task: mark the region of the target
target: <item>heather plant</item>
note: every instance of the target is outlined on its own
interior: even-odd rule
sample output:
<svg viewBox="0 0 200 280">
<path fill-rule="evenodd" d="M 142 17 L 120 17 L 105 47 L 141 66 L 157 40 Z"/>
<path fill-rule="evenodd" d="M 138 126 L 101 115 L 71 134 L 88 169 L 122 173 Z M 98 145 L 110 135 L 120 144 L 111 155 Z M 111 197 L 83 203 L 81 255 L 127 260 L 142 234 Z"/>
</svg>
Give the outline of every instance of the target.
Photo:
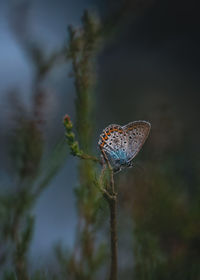
<svg viewBox="0 0 200 280">
<path fill-rule="evenodd" d="M 153 116 L 149 114 L 151 102 L 156 103 L 156 98 L 148 92 L 143 100 L 139 97 L 139 103 L 135 92 L 125 100 L 125 92 L 128 86 L 123 82 L 123 90 L 120 94 L 120 102 L 131 105 L 131 112 L 127 113 L 120 107 L 121 112 L 132 117 L 136 115 L 151 120 L 153 129 L 146 149 L 147 153 L 141 169 L 136 166 L 113 177 L 113 172 L 105 154 L 98 150 L 96 138 L 98 123 L 97 116 L 97 87 L 100 82 L 98 72 L 99 57 L 110 43 L 115 44 L 116 34 L 128 33 L 129 23 L 136 9 L 144 3 L 127 0 L 111 1 L 106 2 L 106 9 L 100 19 L 93 13 L 84 12 L 80 26 L 68 26 L 68 41 L 59 50 L 48 55 L 40 46 L 24 37 L 28 34 L 28 25 L 21 12 L 19 20 L 22 30 L 17 30 L 17 24 L 13 25 L 13 29 L 20 45 L 28 57 L 35 71 L 33 81 L 31 107 L 27 108 L 20 99 L 20 92 L 14 91 L 9 93 L 9 106 L 12 112 L 11 119 L 12 125 L 8 139 L 9 151 L 7 156 L 10 166 L 8 183 L 1 183 L 0 204 L 0 278 L 7 280 L 46 280 L 61 279 L 79 280 L 108 279 L 112 280 L 121 279 L 154 280 L 158 279 L 191 280 L 200 279 L 199 265 L 200 261 L 199 238 L 200 231 L 199 218 L 199 165 L 190 151 L 194 145 L 184 145 L 191 135 L 186 128 L 181 132 L 183 128 L 177 123 L 178 113 L 171 112 L 166 105 L 159 107 L 159 113 L 154 109 Z M 76 202 L 77 221 L 72 248 L 66 247 L 62 239 L 58 245 L 52 244 L 55 250 L 50 263 L 42 265 L 34 271 L 29 254 L 35 226 L 35 218 L 33 210 L 38 200 L 67 160 L 71 163 L 72 157 L 68 155 L 68 151 L 76 158 L 78 183 L 74 191 Z M 45 115 L 49 94 L 43 83 L 56 65 L 65 60 L 71 67 L 69 75 L 74 83 L 75 99 L 75 115 L 65 115 L 63 122 L 65 133 L 60 140 L 56 140 L 55 147 L 50 147 L 50 153 L 45 133 L 46 122 Z M 109 99 L 113 100 L 117 94 L 113 86 Z M 65 188 L 70 188 L 70 183 L 66 174 Z M 120 46 L 124 43 L 126 35 L 120 37 Z M 122 63 L 124 73 L 130 71 Z M 117 119 L 124 118 L 117 113 Z M 108 218 L 110 222 L 108 229 Z"/>
<path fill-rule="evenodd" d="M 180 173 L 176 174 L 177 165 L 181 164 L 176 156 L 175 145 L 168 154 L 168 159 L 165 163 L 161 163 L 158 153 L 162 150 L 159 146 L 159 135 L 154 141 L 157 145 L 158 152 L 153 149 L 154 153 L 150 154 L 152 159 L 146 162 L 147 170 L 131 173 L 129 177 L 126 173 L 121 184 L 123 187 L 122 197 L 120 200 L 120 204 L 125 211 L 123 214 L 132 225 L 129 229 L 125 227 L 125 231 L 132 231 L 132 248 L 133 262 L 127 263 L 127 267 L 119 273 L 120 277 L 142 279 L 179 279 L 199 279 L 199 249 L 198 245 L 199 223 L 196 218 L 196 214 L 199 213 L 199 191 L 198 187 L 192 199 L 187 194 L 191 181 L 188 185 L 183 180 L 184 175 Z M 84 138 L 75 137 L 72 131 L 73 126 L 69 116 L 65 116 L 64 123 L 66 130 L 66 138 L 72 154 L 80 158 L 80 164 L 86 165 L 86 162 L 90 162 L 93 166 L 93 178 L 90 185 L 96 186 L 97 192 L 92 194 L 98 197 L 101 192 L 108 202 L 111 216 L 111 260 L 110 279 L 116 279 L 117 264 L 115 216 L 116 212 L 110 208 L 115 208 L 116 190 L 111 186 L 114 186 L 113 176 L 108 163 L 107 177 L 102 180 L 102 174 L 94 176 L 96 169 L 93 163 L 100 163 L 101 167 L 104 162 L 93 156 L 94 152 L 81 144 Z M 169 112 L 164 109 L 159 119 L 153 122 L 158 122 L 161 127 L 168 127 L 169 123 L 175 123 L 174 135 L 182 145 L 180 133 L 180 127 L 176 119 L 173 118 L 174 113 Z M 78 69 L 81 69 L 81 59 L 79 64 L 74 64 L 74 74 L 76 89 L 80 98 L 80 88 L 77 86 L 82 84 L 80 79 L 81 75 Z M 77 49 L 76 58 L 81 58 L 83 48 Z M 197 171 L 195 168 L 194 181 L 198 184 Z M 81 36 L 74 32 L 77 36 L 73 36 L 77 41 L 81 40 Z M 82 107 L 79 99 L 77 97 L 77 101 L 80 107 L 75 107 L 80 111 Z M 168 149 L 169 139 L 165 137 L 165 141 L 166 149 Z M 80 172 L 80 183 L 83 177 L 85 173 Z M 93 63 L 93 52 L 90 52 L 90 58 Z M 88 123 L 91 125 L 91 120 L 96 119 L 91 117 Z M 79 126 L 77 126 L 77 135 L 79 136 Z M 87 103 L 90 109 L 93 104 Z M 87 128 L 84 133 L 85 138 L 87 134 Z M 92 211 L 96 211 L 95 204 Z M 91 100 L 85 96 L 85 100 Z M 85 279 L 83 275 L 79 279 Z M 96 177 L 100 178 L 99 183 Z M 73 64 L 75 60 L 71 58 Z M 79 116 L 84 116 L 84 112 Z M 194 243 L 198 246 L 194 248 Z M 77 118 L 76 122 L 81 121 Z M 92 133 L 89 138 L 91 141 Z M 102 35 L 101 31 L 98 36 Z M 93 69 L 92 74 L 96 71 Z M 84 202 L 79 201 L 80 204 Z"/>
<path fill-rule="evenodd" d="M 106 257 L 102 250 L 104 243 L 97 244 L 96 239 L 96 225 L 98 210 L 101 199 L 101 195 L 98 188 L 98 180 L 96 177 L 96 168 L 95 163 L 101 163 L 100 159 L 92 156 L 93 136 L 94 135 L 93 128 L 93 102 L 94 98 L 93 94 L 94 84 L 94 56 L 99 47 L 101 36 L 100 24 L 87 12 L 85 12 L 82 21 L 83 25 L 80 30 L 75 30 L 69 26 L 69 45 L 67 51 L 67 56 L 72 62 L 72 68 L 77 96 L 76 99 L 76 126 L 78 137 L 78 142 L 72 131 L 73 125 L 68 115 L 64 119 L 64 125 L 66 129 L 66 138 L 72 154 L 82 159 L 79 165 L 80 186 L 76 189 L 76 193 L 78 209 L 78 214 L 80 218 L 78 229 L 78 249 L 70 257 L 68 272 L 72 279 L 94 279 L 98 271 Z M 114 266 L 110 279 L 116 279 L 116 268 Z M 107 198 L 115 200 L 107 191 L 101 188 L 105 196 L 108 194 Z M 115 223 L 112 228 L 115 232 Z M 113 257 L 116 258 L 116 250 Z M 115 264 L 116 267 L 116 259 L 114 260 Z"/>
<path fill-rule="evenodd" d="M 80 186 L 76 189 L 76 193 L 78 209 L 78 214 L 80 218 L 80 223 L 78 228 L 79 242 L 78 249 L 74 251 L 68 262 L 68 272 L 73 279 L 93 279 L 97 277 L 98 268 L 102 265 L 102 260 L 106 258 L 106 255 L 101 257 L 98 262 L 99 252 L 102 248 L 101 244 L 97 248 L 96 236 L 95 231 L 99 205 L 103 195 L 108 205 L 110 216 L 110 264 L 110 280 L 117 280 L 117 269 L 118 265 L 117 256 L 117 231 L 116 227 L 117 221 L 116 213 L 117 193 L 114 181 L 114 171 L 110 164 L 106 154 L 101 148 L 101 158 L 93 156 L 93 120 L 93 115 L 94 75 L 95 71 L 94 62 L 94 56 L 98 50 L 103 38 L 102 28 L 88 12 L 85 12 L 82 21 L 82 27 L 78 29 L 73 29 L 70 25 L 69 30 L 69 44 L 67 50 L 67 58 L 71 59 L 72 63 L 72 74 L 74 78 L 74 82 L 76 91 L 76 118 L 77 140 L 74 133 L 72 121 L 67 114 L 64 118 L 64 125 L 66 132 L 66 139 L 72 155 L 81 159 L 79 169 Z M 98 175 L 95 163 L 100 163 L 102 171 Z"/>
<path fill-rule="evenodd" d="M 31 110 L 27 110 L 18 97 L 19 93 L 15 92 L 10 94 L 9 104 L 12 109 L 14 126 L 10 139 L 10 150 L 9 154 L 14 190 L 1 193 L 1 246 L 0 264 L 2 268 L 1 272 L 5 279 L 45 279 L 51 277 L 56 279 L 56 274 L 50 274 L 39 271 L 30 275 L 29 268 L 28 253 L 34 229 L 34 218 L 32 210 L 42 191 L 46 189 L 50 182 L 60 169 L 66 158 L 67 151 L 62 140 L 57 143 L 50 156 L 45 160 L 46 143 L 44 139 L 45 121 L 44 115 L 48 91 L 41 85 L 49 73 L 63 55 L 67 53 L 67 60 L 72 60 L 72 68 L 77 96 L 76 103 L 76 126 L 78 138 L 78 142 L 75 141 L 73 133 L 71 132 L 72 126 L 70 119 L 65 118 L 66 135 L 72 154 L 86 160 L 79 163 L 80 186 L 76 188 L 77 205 L 79 220 L 77 228 L 77 242 L 75 250 L 63 262 L 64 256 L 58 247 L 57 255 L 63 266 L 67 265 L 67 269 L 63 269 L 64 273 L 63 277 L 70 277 L 74 279 L 94 279 L 105 261 L 107 253 L 104 242 L 96 242 L 98 209 L 102 202 L 101 191 L 111 206 L 111 212 L 115 214 L 116 194 L 113 190 L 113 184 L 112 171 L 105 173 L 105 177 L 111 177 L 112 188 L 109 187 L 110 183 L 104 176 L 104 168 L 99 180 L 96 176 L 96 162 L 103 164 L 102 160 L 92 156 L 93 136 L 93 124 L 92 120 L 94 111 L 95 58 L 105 39 L 109 39 L 110 35 L 120 21 L 120 9 L 115 11 L 109 19 L 101 26 L 96 18 L 85 12 L 82 19 L 83 25 L 81 29 L 74 29 L 71 25 L 68 30 L 69 38 L 67 50 L 63 48 L 47 57 L 40 47 L 27 38 L 29 24 L 27 20 L 28 6 L 23 11 L 19 19 L 14 13 L 13 17 L 23 29 L 18 29 L 18 25 L 12 23 L 12 28 L 20 45 L 30 59 L 35 68 Z M 115 216 L 113 216 L 114 241 L 113 246 L 112 257 L 111 279 L 115 279 L 117 268 L 116 263 Z M 122 11 L 122 15 L 127 9 L 126 4 Z M 107 183 L 106 189 L 101 187 Z"/>
<path fill-rule="evenodd" d="M 45 123 L 45 114 L 47 97 L 48 91 L 41 86 L 43 80 L 53 66 L 49 61 L 53 61 L 51 57 L 45 61 L 43 58 L 42 51 L 34 47 L 27 50 L 36 67 L 36 73 L 33 90 L 31 110 L 28 111 L 24 104 L 20 100 L 18 91 L 13 91 L 9 93 L 8 103 L 11 109 L 11 114 L 10 121 L 12 124 L 12 130 L 8 137 L 9 149 L 8 154 L 9 158 L 11 178 L 10 183 L 12 187 L 6 188 L 2 186 L 0 197 L 0 212 L 1 222 L 0 245 L 1 250 L 0 255 L 1 277 L 8 279 L 19 279 L 24 280 L 31 279 L 29 270 L 30 264 L 28 258 L 28 254 L 31 240 L 33 235 L 35 218 L 32 210 L 42 192 L 48 187 L 50 182 L 63 165 L 66 159 L 67 150 L 62 139 L 57 142 L 49 155 L 46 155 L 46 143 L 44 139 Z"/>
</svg>

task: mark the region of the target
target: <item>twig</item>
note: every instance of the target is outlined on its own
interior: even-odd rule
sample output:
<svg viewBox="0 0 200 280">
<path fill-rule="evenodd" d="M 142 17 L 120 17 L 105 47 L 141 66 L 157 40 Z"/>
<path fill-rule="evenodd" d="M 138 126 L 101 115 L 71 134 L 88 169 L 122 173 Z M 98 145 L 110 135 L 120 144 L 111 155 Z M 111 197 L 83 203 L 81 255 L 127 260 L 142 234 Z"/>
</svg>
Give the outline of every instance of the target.
<svg viewBox="0 0 200 280">
<path fill-rule="evenodd" d="M 69 116 L 67 115 L 66 114 L 63 121 L 66 131 L 66 139 L 71 151 L 71 154 L 80 158 L 83 159 L 87 160 L 91 160 L 98 163 L 102 164 L 101 160 L 96 157 L 83 152 L 84 151 L 79 148 L 79 144 L 78 141 L 75 140 L 75 136 L 73 132 L 72 131 L 73 125 Z"/>
<path fill-rule="evenodd" d="M 114 199 L 109 200 L 110 216 L 110 231 L 111 253 L 111 259 L 110 276 L 110 280 L 117 280 L 117 242 L 117 238 L 116 219 L 116 206 L 117 200 L 116 196 L 112 198 Z"/>
<path fill-rule="evenodd" d="M 19 253 L 20 248 L 21 246 L 19 238 L 19 230 L 20 220 L 20 216 L 18 211 L 16 211 L 12 227 L 12 237 L 15 244 L 15 254 L 13 258 L 13 263 L 15 267 L 15 270 L 17 277 L 18 278 L 22 280 L 29 280 L 29 278 L 27 272 L 26 262 L 24 258 Z"/>
<path fill-rule="evenodd" d="M 111 257 L 110 276 L 109 280 L 117 280 L 117 269 L 118 265 L 117 256 L 117 222 L 116 218 L 117 202 L 117 194 L 115 190 L 113 172 L 112 168 L 107 157 L 106 153 L 101 149 L 101 151 L 110 171 L 110 187 L 107 192 L 104 188 L 104 196 L 108 202 L 109 206 L 110 214 L 110 232 L 111 252 Z M 102 173 L 103 173 L 105 169 L 103 166 Z"/>
<path fill-rule="evenodd" d="M 83 153 L 80 153 L 76 155 L 78 157 L 82 159 L 91 160 L 93 161 L 101 164 L 101 162 L 97 157 L 93 156 Z"/>
</svg>

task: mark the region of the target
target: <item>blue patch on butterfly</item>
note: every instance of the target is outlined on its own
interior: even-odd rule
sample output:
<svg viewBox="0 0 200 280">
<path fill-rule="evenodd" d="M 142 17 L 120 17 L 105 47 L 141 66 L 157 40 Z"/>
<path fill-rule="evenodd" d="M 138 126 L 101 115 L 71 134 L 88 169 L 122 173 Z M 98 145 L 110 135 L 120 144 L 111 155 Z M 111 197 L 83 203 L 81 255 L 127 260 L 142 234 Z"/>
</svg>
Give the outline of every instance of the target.
<svg viewBox="0 0 200 280">
<path fill-rule="evenodd" d="M 129 161 L 129 157 L 127 157 L 127 153 L 126 152 L 122 150 L 117 150 L 119 151 L 109 151 L 111 152 L 106 151 L 107 157 L 108 155 L 108 160 L 109 160 L 113 168 L 114 172 L 121 171 L 119 170 L 123 167 L 129 167 L 131 165 Z"/>
</svg>

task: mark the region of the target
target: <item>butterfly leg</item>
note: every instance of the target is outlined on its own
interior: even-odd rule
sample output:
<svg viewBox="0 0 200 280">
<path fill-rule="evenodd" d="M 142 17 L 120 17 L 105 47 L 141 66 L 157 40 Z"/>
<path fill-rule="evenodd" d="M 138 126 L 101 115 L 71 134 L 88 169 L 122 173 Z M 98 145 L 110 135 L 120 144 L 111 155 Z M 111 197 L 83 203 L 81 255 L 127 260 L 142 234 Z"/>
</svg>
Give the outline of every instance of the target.
<svg viewBox="0 0 200 280">
<path fill-rule="evenodd" d="M 131 161 L 127 163 L 127 167 L 129 168 L 133 167 L 133 163 Z"/>
<path fill-rule="evenodd" d="M 122 168 L 121 167 L 117 167 L 113 169 L 113 170 L 115 174 L 121 171 Z"/>
</svg>

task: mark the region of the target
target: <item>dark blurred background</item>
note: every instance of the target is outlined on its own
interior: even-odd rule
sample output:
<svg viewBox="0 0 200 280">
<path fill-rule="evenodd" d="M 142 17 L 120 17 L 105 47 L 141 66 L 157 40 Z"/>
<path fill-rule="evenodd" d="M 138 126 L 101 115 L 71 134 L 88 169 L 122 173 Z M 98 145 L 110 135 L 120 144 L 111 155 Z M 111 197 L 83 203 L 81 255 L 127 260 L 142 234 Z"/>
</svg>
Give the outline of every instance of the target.
<svg viewBox="0 0 200 280">
<path fill-rule="evenodd" d="M 45 146 L 44 159 L 48 157 L 57 141 L 64 136 L 62 120 L 66 112 L 73 120 L 75 116 L 75 91 L 73 78 L 69 77 L 71 64 L 62 53 L 62 49 L 67 45 L 67 28 L 69 24 L 79 26 L 84 9 L 88 9 L 98 15 L 99 20 L 111 19 L 110 24 L 114 30 L 107 43 L 103 45 L 96 58 L 95 115 L 95 147 L 102 129 L 111 123 L 124 124 L 136 120 L 146 120 L 151 122 L 152 128 L 149 138 L 140 153 L 135 159 L 133 168 L 116 175 L 116 179 L 119 192 L 119 244 L 121 275 L 127 279 L 132 279 L 133 263 L 135 268 L 135 279 L 200 279 L 199 269 L 200 259 L 200 225 L 199 221 L 200 209 L 200 134 L 199 125 L 200 85 L 199 81 L 200 67 L 199 11 L 196 1 L 164 1 L 118 1 L 69 1 L 65 0 L 49 1 L 8 1 L 0 0 L 0 185 L 2 193 L 11 193 L 16 189 L 18 184 L 10 157 L 10 151 L 19 147 L 11 141 L 16 132 L 17 120 L 29 118 L 30 112 L 34 110 L 38 123 L 42 122 L 43 140 Z M 77 222 L 74 188 L 78 184 L 77 161 L 66 151 L 66 159 L 59 170 L 41 194 L 34 207 L 35 225 L 29 256 L 32 267 L 37 267 L 43 263 L 50 262 L 52 249 L 58 241 L 70 249 L 73 245 Z M 39 73 L 37 68 L 41 61 L 51 57 L 49 71 Z M 170 274 L 165 278 L 161 275 L 166 270 Z"/>
</svg>

